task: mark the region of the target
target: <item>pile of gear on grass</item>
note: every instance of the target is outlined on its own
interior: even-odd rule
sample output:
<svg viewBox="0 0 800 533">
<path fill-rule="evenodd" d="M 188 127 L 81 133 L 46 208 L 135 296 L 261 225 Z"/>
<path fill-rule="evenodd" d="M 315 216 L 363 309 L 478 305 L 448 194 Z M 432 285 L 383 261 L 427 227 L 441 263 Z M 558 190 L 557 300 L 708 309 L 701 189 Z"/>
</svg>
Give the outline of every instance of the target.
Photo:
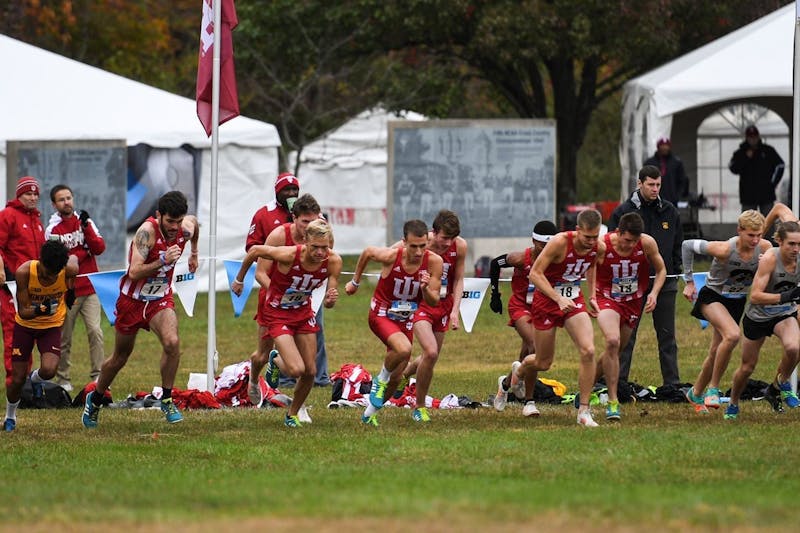
<svg viewBox="0 0 800 533">
<path fill-rule="evenodd" d="M 185 390 L 173 388 L 172 396 L 179 409 L 219 409 L 225 407 L 254 407 L 247 394 L 251 362 L 243 361 L 224 367 L 215 380 L 214 392 L 191 389 Z M 347 363 L 331 375 L 332 393 L 329 409 L 367 406 L 373 376 L 360 364 Z M 53 382 L 44 382 L 44 397 L 35 399 L 29 378 L 22 390 L 20 408 L 48 408 L 83 407 L 86 395 L 96 387 L 94 382 L 88 383 L 73 399 L 65 389 Z M 644 386 L 631 382 L 620 382 L 618 388 L 619 402 L 663 402 L 678 403 L 687 402 L 685 392 L 692 384 L 665 385 L 660 387 Z M 558 381 L 542 378 L 537 381 L 533 399 L 538 402 L 548 404 L 572 404 L 578 402 L 578 395 L 567 392 L 567 387 Z M 104 405 L 113 408 L 159 408 L 161 389 L 156 387 L 150 392 L 141 391 L 129 395 L 122 401 L 114 402 L 110 392 L 105 392 Z M 489 396 L 485 404 L 467 397 L 450 393 L 442 398 L 426 397 L 426 407 L 440 409 L 478 408 L 492 406 L 494 396 Z M 267 384 L 263 376 L 258 377 L 263 399 L 260 408 L 286 408 L 291 404 L 292 398 Z M 397 391 L 386 405 L 408 408 L 416 408 L 415 381 L 413 377 L 402 391 Z M 750 379 L 741 399 L 761 400 L 768 383 Z M 605 384 L 602 380 L 594 386 L 590 404 L 595 405 L 601 404 L 607 391 Z M 524 385 L 508 395 L 508 402 L 525 403 Z M 729 389 L 724 396 L 731 394 Z"/>
</svg>

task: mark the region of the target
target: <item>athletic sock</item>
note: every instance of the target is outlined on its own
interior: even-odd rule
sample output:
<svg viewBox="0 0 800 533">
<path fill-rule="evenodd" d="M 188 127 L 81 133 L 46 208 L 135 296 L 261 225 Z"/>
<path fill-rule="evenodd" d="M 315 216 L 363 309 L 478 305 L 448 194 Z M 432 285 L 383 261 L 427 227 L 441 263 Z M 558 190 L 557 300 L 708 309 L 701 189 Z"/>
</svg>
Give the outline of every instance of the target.
<svg viewBox="0 0 800 533">
<path fill-rule="evenodd" d="M 33 371 L 30 375 L 31 382 L 34 383 L 42 383 L 46 381 L 47 380 L 45 380 L 39 376 L 39 370 L 37 367 L 37 369 Z"/>
<path fill-rule="evenodd" d="M 6 414 L 6 419 L 16 420 L 16 412 L 18 407 L 20 403 L 20 399 L 16 402 L 7 401 Z"/>
<path fill-rule="evenodd" d="M 378 412 L 378 409 L 376 408 L 371 404 L 369 404 L 366 408 L 364 412 L 364 417 L 369 417 Z"/>
<path fill-rule="evenodd" d="M 170 388 L 162 388 L 162 401 L 165 400 L 171 399 L 171 395 L 172 389 Z"/>
<path fill-rule="evenodd" d="M 380 372 L 378 377 L 379 381 L 387 382 L 390 380 L 391 376 L 391 372 L 390 372 L 383 366 Z"/>
<path fill-rule="evenodd" d="M 94 393 L 91 398 L 91 402 L 94 406 L 98 407 L 102 406 L 102 399 L 103 401 L 104 394 L 100 393 L 96 390 L 95 389 Z"/>
</svg>

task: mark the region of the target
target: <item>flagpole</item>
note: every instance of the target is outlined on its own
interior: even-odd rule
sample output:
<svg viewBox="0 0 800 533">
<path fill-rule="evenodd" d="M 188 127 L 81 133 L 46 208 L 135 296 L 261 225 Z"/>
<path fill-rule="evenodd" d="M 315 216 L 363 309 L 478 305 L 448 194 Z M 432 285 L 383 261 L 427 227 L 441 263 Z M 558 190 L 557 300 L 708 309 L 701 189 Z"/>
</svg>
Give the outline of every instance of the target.
<svg viewBox="0 0 800 533">
<path fill-rule="evenodd" d="M 799 57 L 798 53 L 800 48 L 800 0 L 795 4 L 796 12 L 794 31 L 793 66 L 793 103 L 792 126 L 791 137 L 792 141 L 791 154 L 791 171 L 792 209 L 795 214 L 800 208 L 800 107 L 800 72 Z M 793 391 L 797 392 L 798 374 L 798 369 L 795 367 L 790 377 L 791 386 Z"/>
<path fill-rule="evenodd" d="M 214 392 L 215 363 L 217 358 L 215 321 L 216 311 L 216 260 L 217 252 L 216 248 L 217 226 L 218 141 L 219 125 L 221 29 L 222 0 L 213 0 L 214 34 L 212 70 L 212 100 L 211 113 L 212 133 L 211 156 L 210 203 L 209 248 L 208 260 L 209 264 L 208 319 L 207 342 L 207 390 Z"/>
</svg>

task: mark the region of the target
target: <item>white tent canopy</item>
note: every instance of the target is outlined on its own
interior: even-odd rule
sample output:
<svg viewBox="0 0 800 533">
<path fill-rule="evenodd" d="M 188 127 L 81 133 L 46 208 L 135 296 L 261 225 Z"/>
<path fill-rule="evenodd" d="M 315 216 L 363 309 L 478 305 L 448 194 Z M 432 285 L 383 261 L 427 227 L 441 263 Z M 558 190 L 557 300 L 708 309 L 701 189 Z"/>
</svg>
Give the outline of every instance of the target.
<svg viewBox="0 0 800 533">
<path fill-rule="evenodd" d="M 0 35 L 0 64 L 4 65 L 6 82 L 0 86 L 0 196 L 5 198 L 6 164 L 6 141 L 15 141 L 124 139 L 129 147 L 142 143 L 157 148 L 175 148 L 188 144 L 203 151 L 197 214 L 203 227 L 208 229 L 210 189 L 210 139 L 205 134 L 197 118 L 195 101 L 137 82 Z M 219 180 L 219 215 L 217 249 L 219 258 L 242 258 L 246 233 L 253 213 L 274 195 L 272 185 L 278 169 L 277 147 L 281 144 L 276 128 L 270 124 L 239 116 L 220 127 Z M 217 287 L 227 287 L 223 268 L 218 268 Z M 208 249 L 206 232 L 201 232 L 201 257 Z M 200 288 L 208 287 L 201 273 Z"/>
<path fill-rule="evenodd" d="M 314 196 L 331 219 L 336 239 L 336 250 L 340 253 L 355 254 L 368 245 L 382 245 L 386 239 L 387 175 L 388 154 L 387 149 L 388 121 L 399 120 L 426 120 L 424 116 L 410 111 L 399 114 L 390 113 L 381 107 L 364 111 L 337 129 L 304 147 L 301 153 L 298 175 L 302 193 L 309 193 Z M 295 163 L 298 155 L 294 151 L 288 158 Z"/>
<path fill-rule="evenodd" d="M 620 152 L 622 171 L 622 198 L 626 197 L 635 181 L 635 174 L 639 166 L 655 149 L 656 140 L 663 136 L 671 137 L 674 152 L 681 155 L 691 177 L 694 169 L 695 141 L 698 127 L 708 115 L 724 105 L 745 101 L 754 101 L 776 111 L 787 124 L 791 124 L 791 111 L 795 6 L 790 4 L 752 23 L 628 82 L 624 87 Z"/>
</svg>

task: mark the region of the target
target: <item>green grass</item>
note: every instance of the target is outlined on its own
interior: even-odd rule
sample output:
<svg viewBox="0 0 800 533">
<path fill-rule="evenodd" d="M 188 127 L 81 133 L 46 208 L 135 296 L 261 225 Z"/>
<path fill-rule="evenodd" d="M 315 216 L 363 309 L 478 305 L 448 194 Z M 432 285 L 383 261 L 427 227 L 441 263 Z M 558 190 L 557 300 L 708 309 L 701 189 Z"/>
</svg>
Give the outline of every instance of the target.
<svg viewBox="0 0 800 533">
<path fill-rule="evenodd" d="M 799 411 L 775 416 L 763 402 L 744 402 L 739 422 L 724 421 L 720 412 L 698 417 L 687 404 L 624 404 L 622 424 L 605 424 L 593 431 L 577 426 L 572 407 L 543 405 L 540 419 L 525 419 L 513 404 L 501 414 L 489 408 L 433 412 L 430 425 L 416 426 L 407 410 L 385 409 L 379 414 L 381 428 L 362 427 L 359 409 L 326 410 L 330 388 L 315 388 L 309 401 L 314 424 L 295 431 L 282 427 L 282 410 L 185 411 L 185 423 L 168 427 L 159 411 L 102 410 L 97 430 L 83 430 L 78 409 L 19 412 L 17 432 L 0 436 L 0 515 L 2 528 L 76 530 L 174 530 L 366 530 L 397 531 L 410 527 L 427 531 L 535 529 L 597 530 L 654 528 L 659 530 L 774 529 L 794 526 L 798 460 L 793 450 Z M 497 374 L 505 372 L 520 348 L 515 332 L 485 304 L 472 333 L 449 332 L 434 378 L 432 394 L 439 397 L 451 392 L 483 401 L 495 392 Z M 371 287 L 365 285 L 355 297 L 342 296 L 336 308 L 326 312 L 325 321 L 331 372 L 346 362 L 360 362 L 375 373 L 381 365 L 383 348 L 367 328 L 366 317 Z M 220 293 L 217 300 L 217 338 L 221 366 L 244 360 L 255 346 L 254 297 L 240 319 L 233 319 L 229 295 Z M 132 359 L 113 385 L 115 400 L 159 384 L 158 363 L 160 349 L 154 335 L 142 332 Z M 199 294 L 193 320 L 179 310 L 183 356 L 177 384 L 185 388 L 189 372 L 205 372 L 206 296 Z M 681 299 L 678 312 L 681 379 L 694 381 L 711 335 L 688 316 L 688 304 Z M 645 317 L 630 377 L 641 384 L 661 384 L 652 321 Z M 559 332 L 555 364 L 546 375 L 576 389 L 577 355 L 565 333 Z M 754 378 L 768 380 L 774 372 L 779 352 L 776 340 L 768 340 Z M 86 353 L 85 333 L 80 322 L 74 335 L 76 355 Z M 88 357 L 75 356 L 74 379 L 88 375 Z M 113 346 L 113 330 L 106 328 L 106 351 Z M 730 386 L 731 367 L 723 385 Z"/>
</svg>

